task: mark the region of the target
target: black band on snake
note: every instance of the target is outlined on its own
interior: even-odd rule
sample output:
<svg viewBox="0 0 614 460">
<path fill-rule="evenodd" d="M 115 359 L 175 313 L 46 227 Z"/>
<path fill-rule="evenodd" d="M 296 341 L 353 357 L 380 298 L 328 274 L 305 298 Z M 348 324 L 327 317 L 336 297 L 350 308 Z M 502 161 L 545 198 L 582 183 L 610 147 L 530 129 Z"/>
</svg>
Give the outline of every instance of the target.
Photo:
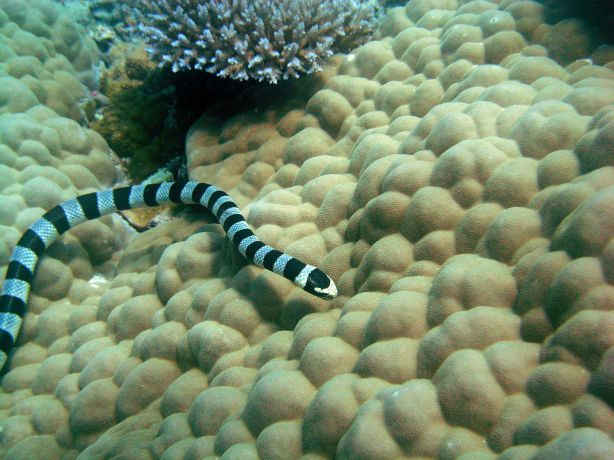
<svg viewBox="0 0 614 460">
<path fill-rule="evenodd" d="M 63 233 L 79 224 L 117 211 L 145 207 L 152 207 L 169 203 L 200 204 L 212 212 L 224 229 L 228 238 L 250 262 L 283 276 L 311 294 L 324 299 L 333 299 L 337 294 L 337 289 L 332 279 L 319 269 L 271 247 L 259 240 L 250 229 L 236 205 L 226 193 L 213 185 L 190 181 L 186 182 L 168 182 L 111 189 L 83 195 L 57 205 L 32 224 L 19 240 L 12 254 L 7 270 L 0 298 L 0 370 L 3 367 L 20 331 L 37 262 L 45 250 Z"/>
</svg>

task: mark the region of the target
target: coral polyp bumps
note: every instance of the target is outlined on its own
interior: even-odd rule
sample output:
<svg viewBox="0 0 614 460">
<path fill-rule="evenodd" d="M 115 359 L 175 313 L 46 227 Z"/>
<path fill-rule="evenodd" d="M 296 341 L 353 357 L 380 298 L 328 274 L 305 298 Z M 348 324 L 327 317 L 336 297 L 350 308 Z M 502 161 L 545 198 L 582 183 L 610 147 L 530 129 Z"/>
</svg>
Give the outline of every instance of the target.
<svg viewBox="0 0 614 460">
<path fill-rule="evenodd" d="M 172 70 L 201 69 L 219 76 L 242 80 L 254 79 L 271 83 L 321 70 L 324 60 L 336 52 L 349 50 L 367 41 L 375 30 L 379 16 L 377 0 L 208 0 L 167 0 L 157 1 L 137 0 L 135 2 L 140 23 L 133 29 L 147 40 L 149 56 L 161 66 L 170 66 Z"/>
</svg>

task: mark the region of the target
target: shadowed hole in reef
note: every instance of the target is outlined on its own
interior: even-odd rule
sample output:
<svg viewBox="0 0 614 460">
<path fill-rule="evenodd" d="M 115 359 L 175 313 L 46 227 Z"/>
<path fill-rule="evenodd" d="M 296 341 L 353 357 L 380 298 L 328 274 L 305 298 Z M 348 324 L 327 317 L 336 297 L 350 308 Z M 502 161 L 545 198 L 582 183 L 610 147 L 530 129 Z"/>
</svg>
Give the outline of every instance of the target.
<svg viewBox="0 0 614 460">
<path fill-rule="evenodd" d="M 614 3 L 610 0 L 537 0 L 546 6 L 545 19 L 548 24 L 555 24 L 565 19 L 574 18 L 582 20 L 587 26 L 595 28 L 599 33 L 603 35 L 603 39 L 610 44 L 614 43 L 614 29 L 612 25 L 614 22 Z"/>
<path fill-rule="evenodd" d="M 284 102 L 286 108 L 304 107 L 309 97 L 316 90 L 312 86 L 313 78 L 306 76 L 301 79 L 284 81 L 274 85 L 255 81 L 240 81 L 217 77 L 203 71 L 192 70 L 174 73 L 167 69 L 149 68 L 141 62 L 131 69 L 128 61 L 120 77 L 114 76 L 111 69 L 102 79 L 101 90 L 108 98 L 108 104 L 104 109 L 101 117 L 91 123 L 90 127 L 101 134 L 119 157 L 126 161 L 128 174 L 133 182 L 141 181 L 161 168 L 169 168 L 174 175 L 184 162 L 185 136 L 192 124 L 205 113 L 221 127 L 229 118 L 248 112 L 264 112 L 268 107 Z"/>
</svg>

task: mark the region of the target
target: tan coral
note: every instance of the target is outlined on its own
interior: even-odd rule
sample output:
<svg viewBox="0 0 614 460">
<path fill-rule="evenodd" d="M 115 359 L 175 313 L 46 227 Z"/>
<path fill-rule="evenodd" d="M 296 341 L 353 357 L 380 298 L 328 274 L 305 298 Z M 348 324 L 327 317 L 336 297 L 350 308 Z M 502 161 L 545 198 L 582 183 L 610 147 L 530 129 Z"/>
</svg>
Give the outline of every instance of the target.
<svg viewBox="0 0 614 460">
<path fill-rule="evenodd" d="M 575 25 L 545 26 L 543 6 L 530 0 L 477 1 L 413 0 L 388 12 L 378 38 L 342 58 L 336 71 L 327 70 L 325 86 L 301 106 L 289 104 L 239 116 L 224 123 L 207 114 L 193 126 L 186 143 L 191 178 L 218 184 L 233 196 L 260 238 L 325 270 L 338 284 L 340 295 L 330 303 L 311 297 L 279 276 L 244 263 L 210 218 L 189 213 L 131 239 L 118 259 L 118 274 L 102 285 L 87 283 L 96 271 L 118 257 L 110 218 L 70 234 L 40 265 L 21 340 L 0 392 L 3 434 L 2 455 L 22 458 L 44 445 L 49 456 L 151 458 L 496 458 L 611 457 L 614 422 L 609 384 L 614 371 L 612 186 L 613 91 L 611 67 L 588 63 L 586 32 Z M 49 84 L 18 76 L 48 55 L 26 31 L 33 59 L 8 58 L 13 73 L 3 78 L 24 101 L 8 98 L 0 123 L 3 200 L 0 223 L 7 229 L 0 256 L 3 263 L 21 230 L 48 207 L 76 193 L 108 185 L 114 179 L 102 139 L 50 110 L 69 111 L 71 104 L 38 105 L 48 93 L 70 103 Z M 568 64 L 551 39 L 562 29 L 574 34 L 570 56 L 586 59 Z M 78 94 L 74 73 L 40 71 L 37 78 L 65 84 L 71 98 Z"/>
</svg>

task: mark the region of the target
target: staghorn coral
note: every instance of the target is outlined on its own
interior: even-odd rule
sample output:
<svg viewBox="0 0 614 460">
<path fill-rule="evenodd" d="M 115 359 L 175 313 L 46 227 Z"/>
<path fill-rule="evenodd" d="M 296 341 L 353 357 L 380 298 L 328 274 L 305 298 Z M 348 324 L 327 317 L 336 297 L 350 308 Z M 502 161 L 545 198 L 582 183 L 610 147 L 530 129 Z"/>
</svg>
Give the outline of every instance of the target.
<svg viewBox="0 0 614 460">
<path fill-rule="evenodd" d="M 151 58 L 161 66 L 170 66 L 174 72 L 187 69 L 202 69 L 219 76 L 242 80 L 249 78 L 272 83 L 321 70 L 325 60 L 335 52 L 346 51 L 365 42 L 371 35 L 377 24 L 377 2 L 373 0 L 284 0 L 280 1 L 210 0 L 204 2 L 193 0 L 167 0 L 155 2 L 143 0 L 134 2 L 139 21 L 134 30 L 146 40 Z"/>
<path fill-rule="evenodd" d="M 529 0 L 501 1 L 414 0 L 390 11 L 380 27 L 383 37 L 354 50 L 304 107 L 276 106 L 213 124 L 210 114 L 194 125 L 186 141 L 190 177 L 215 183 L 229 192 L 262 239 L 327 270 L 340 287 L 340 297 L 330 304 L 310 298 L 284 280 L 245 264 L 225 243 L 223 232 L 203 215 L 192 213 L 139 235 L 124 247 L 112 282 L 87 291 L 76 274 L 86 261 L 43 260 L 22 341 L 2 382 L 2 456 L 9 458 L 312 458 L 609 459 L 614 456 L 614 416 L 611 386 L 614 364 L 614 230 L 612 226 L 614 174 L 614 71 L 584 59 L 564 67 L 552 60 L 540 42 L 546 30 L 540 5 Z M 39 216 L 22 214 L 19 222 L 29 223 Z M 97 243 L 104 237 L 93 233 L 87 241 Z"/>
</svg>

